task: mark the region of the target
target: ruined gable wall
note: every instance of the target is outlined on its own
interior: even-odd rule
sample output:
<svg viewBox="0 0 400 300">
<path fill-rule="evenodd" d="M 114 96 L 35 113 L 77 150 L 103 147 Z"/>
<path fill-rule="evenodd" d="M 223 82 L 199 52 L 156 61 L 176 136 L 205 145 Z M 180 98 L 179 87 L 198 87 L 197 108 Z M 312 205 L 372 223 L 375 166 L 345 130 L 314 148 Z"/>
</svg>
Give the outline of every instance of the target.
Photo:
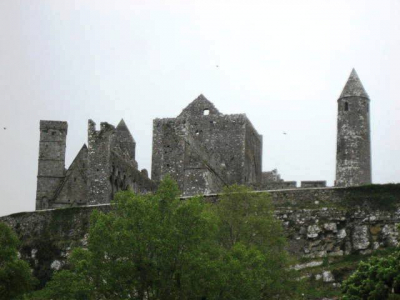
<svg viewBox="0 0 400 300">
<path fill-rule="evenodd" d="M 192 134 L 193 129 L 187 120 L 180 118 L 174 119 L 154 119 L 153 138 L 152 179 L 156 181 L 161 180 L 164 175 L 169 174 L 176 180 L 183 194 L 186 195 L 205 194 L 219 191 L 226 180 L 226 172 L 223 166 L 221 166 L 221 159 L 218 152 L 212 152 L 206 146 L 200 136 L 200 132 Z"/>
<path fill-rule="evenodd" d="M 81 149 L 67 171 L 65 178 L 63 182 L 60 186 L 56 194 L 55 199 L 53 203 L 51 203 L 51 208 L 57 208 L 80 205 L 85 205 L 88 201 L 88 181 L 87 183 L 88 154 L 87 147 L 85 146 L 81 148 Z"/>
<path fill-rule="evenodd" d="M 243 170 L 245 147 L 246 119 L 245 115 L 240 114 L 236 115 L 213 115 L 211 114 L 207 116 L 201 116 L 188 120 L 189 132 L 198 142 L 206 148 L 209 153 L 217 153 L 220 159 L 219 164 L 226 168 L 228 184 L 236 183 L 241 184 L 243 183 Z"/>
</svg>

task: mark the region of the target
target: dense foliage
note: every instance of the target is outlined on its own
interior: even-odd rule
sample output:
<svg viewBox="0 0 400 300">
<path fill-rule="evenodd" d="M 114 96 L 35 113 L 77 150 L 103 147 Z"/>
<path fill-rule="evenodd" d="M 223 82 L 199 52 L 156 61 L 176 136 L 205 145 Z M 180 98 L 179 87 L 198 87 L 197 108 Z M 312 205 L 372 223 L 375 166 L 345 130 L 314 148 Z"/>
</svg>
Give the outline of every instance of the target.
<svg viewBox="0 0 400 300">
<path fill-rule="evenodd" d="M 360 262 L 360 263 L 357 269 L 347 280 L 343 282 L 343 288 L 344 300 L 369 300 L 400 299 L 400 251 L 396 251 L 396 252 L 385 257 L 373 257 L 365 262 Z"/>
<path fill-rule="evenodd" d="M 18 258 L 18 246 L 19 242 L 17 237 L 13 231 L 9 227 L 2 223 L 0 223 L 0 299 L 5 300 L 16 299 L 24 293 L 33 289 L 36 282 L 32 274 L 28 263 Z"/>
<path fill-rule="evenodd" d="M 284 249 L 284 240 L 279 222 L 274 219 L 271 203 L 264 193 L 250 193 L 246 187 L 234 186 L 225 189 L 224 194 L 216 204 L 206 204 L 202 198 L 191 198 L 183 201 L 179 200 L 179 191 L 175 182 L 168 178 L 161 183 L 156 195 L 137 195 L 129 191 L 118 193 L 115 198 L 115 208 L 108 215 L 97 211 L 92 214 L 87 249 L 78 248 L 73 251 L 68 262 L 69 269 L 57 272 L 43 290 L 34 293 L 29 299 L 146 299 L 150 300 L 197 299 L 243 300 L 248 299 L 293 299 L 295 295 L 295 281 L 288 267 L 288 257 Z"/>
</svg>

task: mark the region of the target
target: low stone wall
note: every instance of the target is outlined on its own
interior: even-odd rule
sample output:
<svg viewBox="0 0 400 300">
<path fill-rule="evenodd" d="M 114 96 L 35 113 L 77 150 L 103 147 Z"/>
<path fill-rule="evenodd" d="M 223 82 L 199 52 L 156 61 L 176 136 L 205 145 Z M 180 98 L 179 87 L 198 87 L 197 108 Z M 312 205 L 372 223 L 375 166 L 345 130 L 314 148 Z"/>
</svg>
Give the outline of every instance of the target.
<svg viewBox="0 0 400 300">
<path fill-rule="evenodd" d="M 313 258 L 331 256 L 341 256 L 353 253 L 369 254 L 376 249 L 398 245 L 399 235 L 396 229 L 400 221 L 400 185 L 383 185 L 352 188 L 298 189 L 269 191 L 276 210 L 276 215 L 282 222 L 288 238 L 288 248 L 289 252 L 299 257 Z M 20 213 L 2 217 L 0 221 L 7 223 L 18 235 L 22 243 L 20 251 L 22 258 L 30 262 L 36 275 L 44 283 L 54 270 L 62 267 L 71 248 L 75 246 L 85 246 L 87 242 L 87 234 L 89 226 L 90 214 L 95 208 L 106 212 L 112 208 L 109 204 L 100 205 Z M 218 195 L 207 195 L 205 200 L 213 202 L 218 200 Z"/>
</svg>

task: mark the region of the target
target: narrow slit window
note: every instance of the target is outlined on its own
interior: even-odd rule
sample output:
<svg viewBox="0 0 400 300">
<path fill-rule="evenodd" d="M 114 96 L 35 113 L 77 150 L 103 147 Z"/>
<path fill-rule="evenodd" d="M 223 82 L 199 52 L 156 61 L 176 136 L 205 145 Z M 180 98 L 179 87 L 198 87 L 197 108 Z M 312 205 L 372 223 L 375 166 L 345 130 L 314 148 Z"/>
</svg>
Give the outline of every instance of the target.
<svg viewBox="0 0 400 300">
<path fill-rule="evenodd" d="M 345 102 L 344 109 L 346 111 L 348 111 L 349 108 L 348 103 L 349 102 Z"/>
</svg>

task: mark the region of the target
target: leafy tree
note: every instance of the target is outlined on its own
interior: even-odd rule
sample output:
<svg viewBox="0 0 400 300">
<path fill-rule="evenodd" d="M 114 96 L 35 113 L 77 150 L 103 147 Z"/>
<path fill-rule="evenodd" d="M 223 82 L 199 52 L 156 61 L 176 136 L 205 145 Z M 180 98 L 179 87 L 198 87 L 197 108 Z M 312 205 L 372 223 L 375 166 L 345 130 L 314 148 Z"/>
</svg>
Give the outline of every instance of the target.
<svg viewBox="0 0 400 300">
<path fill-rule="evenodd" d="M 342 290 L 344 295 L 343 300 L 369 300 L 400 299 L 400 251 L 396 251 L 396 252 L 386 257 L 373 257 L 366 262 L 361 261 L 357 269 L 347 280 L 343 282 L 343 286 Z"/>
<path fill-rule="evenodd" d="M 269 194 L 253 192 L 248 187 L 236 185 L 225 187 L 219 200 L 212 208 L 216 211 L 219 222 L 219 240 L 227 252 L 226 273 L 228 277 L 226 290 L 230 291 L 223 299 L 271 299 L 276 298 L 283 299 L 287 298 L 291 299 L 295 298 L 297 287 L 294 272 L 289 270 L 290 260 L 288 255 L 284 248 L 286 244 L 281 224 L 273 215 L 273 208 Z"/>
<path fill-rule="evenodd" d="M 4 223 L 0 223 L 0 299 L 5 300 L 16 299 L 24 293 L 32 290 L 36 282 L 32 274 L 28 263 L 18 258 L 18 250 L 19 241 L 15 233 Z"/>
<path fill-rule="evenodd" d="M 283 250 L 284 242 L 279 224 L 273 219 L 270 202 L 258 194 L 250 197 L 247 189 L 236 186 L 226 190 L 219 203 L 211 205 L 196 197 L 181 202 L 176 182 L 168 177 L 162 181 L 156 194 L 152 195 L 137 195 L 129 191 L 118 193 L 114 200 L 115 205 L 113 210 L 107 214 L 96 211 L 92 213 L 89 234 L 88 249 L 75 249 L 69 259 L 69 269 L 58 272 L 42 291 L 36 293 L 29 299 L 146 299 L 150 300 L 197 299 L 201 300 L 220 299 L 283 299 L 291 293 L 283 292 L 289 285 L 287 266 L 288 258 Z M 242 203 L 242 207 L 237 207 L 238 202 Z"/>
</svg>

